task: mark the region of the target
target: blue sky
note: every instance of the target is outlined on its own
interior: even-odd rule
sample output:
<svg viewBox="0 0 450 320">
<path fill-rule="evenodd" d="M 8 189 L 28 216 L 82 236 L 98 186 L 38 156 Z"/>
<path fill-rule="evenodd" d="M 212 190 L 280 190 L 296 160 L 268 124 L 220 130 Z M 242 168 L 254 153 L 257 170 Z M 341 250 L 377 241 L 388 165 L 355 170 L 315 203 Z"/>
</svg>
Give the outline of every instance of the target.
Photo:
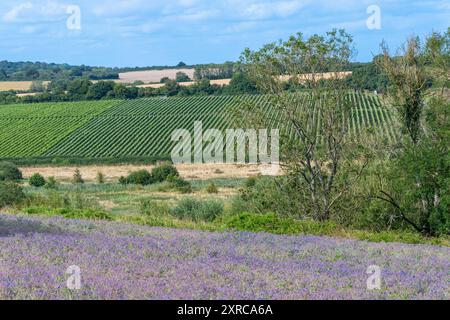
<svg viewBox="0 0 450 320">
<path fill-rule="evenodd" d="M 263 0 L 164 0 L 1 0 L 0 5 L 0 60 L 21 61 L 38 61 L 105 66 L 130 66 L 173 65 L 181 61 L 191 64 L 237 60 L 245 47 L 256 49 L 263 44 L 287 37 L 297 32 L 303 32 L 306 36 L 316 33 L 323 33 L 334 28 L 344 28 L 354 36 L 358 54 L 354 60 L 367 61 L 378 52 L 379 44 L 384 38 L 393 49 L 412 34 L 423 36 L 433 31 L 444 31 L 450 26 L 450 0 L 409 1 L 371 0 L 283 0 L 279 1 Z M 374 13 L 368 9 L 372 4 L 380 8 L 381 24 L 380 29 L 369 29 L 366 22 Z M 80 8 L 80 30 L 76 25 L 78 16 L 67 12 L 74 6 Z M 71 27 L 67 27 L 68 18 L 72 22 Z"/>
</svg>

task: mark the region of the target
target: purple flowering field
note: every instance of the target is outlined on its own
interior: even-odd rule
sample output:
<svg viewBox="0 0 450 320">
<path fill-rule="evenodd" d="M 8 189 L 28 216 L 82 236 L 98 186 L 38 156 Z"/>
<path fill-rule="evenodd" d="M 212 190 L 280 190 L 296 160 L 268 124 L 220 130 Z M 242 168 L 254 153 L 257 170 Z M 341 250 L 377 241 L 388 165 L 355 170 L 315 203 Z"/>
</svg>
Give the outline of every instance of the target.
<svg viewBox="0 0 450 320">
<path fill-rule="evenodd" d="M 145 227 L 118 223 L 69 220 L 61 218 L 34 218 L 0 215 L 0 299 L 449 299 L 450 261 L 450 248 L 427 245 L 411 245 L 395 243 L 375 243 L 315 236 L 284 236 L 267 234 L 237 233 L 212 233 L 196 231 Z M 369 265 L 378 265 L 381 269 L 381 290 L 368 290 L 366 282 L 369 275 L 365 273 Z M 72 265 L 80 266 L 81 290 L 68 290 L 66 269 Z"/>
</svg>

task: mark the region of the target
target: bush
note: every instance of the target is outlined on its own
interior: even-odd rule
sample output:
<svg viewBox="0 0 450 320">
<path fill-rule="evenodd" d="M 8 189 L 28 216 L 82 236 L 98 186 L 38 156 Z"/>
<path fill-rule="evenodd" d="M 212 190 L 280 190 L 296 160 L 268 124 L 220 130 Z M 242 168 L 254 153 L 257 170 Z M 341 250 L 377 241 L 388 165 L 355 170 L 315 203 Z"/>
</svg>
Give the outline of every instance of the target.
<svg viewBox="0 0 450 320">
<path fill-rule="evenodd" d="M 123 178 L 120 179 L 122 184 L 130 184 L 143 185 L 147 185 L 152 184 L 154 180 L 153 179 L 152 175 L 149 171 L 145 170 L 139 170 L 130 173 L 127 178 L 121 179 Z"/>
<path fill-rule="evenodd" d="M 302 196 L 297 188 L 285 177 L 269 177 L 261 176 L 248 179 L 244 187 L 239 190 L 239 195 L 233 198 L 232 207 L 232 212 L 237 214 L 242 212 L 261 213 L 273 212 L 280 216 L 291 216 L 297 218 L 307 218 L 308 214 L 307 210 L 304 206 L 307 202 L 303 200 Z"/>
<path fill-rule="evenodd" d="M 169 176 L 166 180 L 170 183 L 171 187 L 175 188 L 178 191 L 182 193 L 192 193 L 192 187 L 191 183 L 177 176 Z"/>
<path fill-rule="evenodd" d="M 46 180 L 45 179 L 41 174 L 37 173 L 35 173 L 29 178 L 29 182 L 30 186 L 38 187 L 42 187 L 46 184 Z"/>
<path fill-rule="evenodd" d="M 97 172 L 97 174 L 96 179 L 98 184 L 104 184 L 105 182 L 105 177 L 103 173 L 101 172 Z"/>
<path fill-rule="evenodd" d="M 281 218 L 274 213 L 258 214 L 244 212 L 240 214 L 227 217 L 224 220 L 225 227 L 239 231 L 258 232 L 265 232 L 277 234 L 301 234 L 299 233 L 318 235 L 331 235 L 335 233 L 338 227 L 332 222 L 318 222 L 310 220 L 298 220 L 291 218 Z"/>
<path fill-rule="evenodd" d="M 155 200 L 145 200 L 141 202 L 140 210 L 141 214 L 147 215 L 162 216 L 168 216 L 169 214 L 169 208 L 167 204 L 154 201 Z"/>
<path fill-rule="evenodd" d="M 22 187 L 15 183 L 11 182 L 0 182 L 0 208 L 3 207 L 18 204 L 21 202 L 25 199 L 25 195 L 23 191 Z"/>
<path fill-rule="evenodd" d="M 84 179 L 82 177 L 81 173 L 79 169 L 76 169 L 75 173 L 74 174 L 72 182 L 75 184 L 84 184 Z"/>
<path fill-rule="evenodd" d="M 69 219 L 78 219 L 101 220 L 113 220 L 113 217 L 109 213 L 102 211 L 91 209 L 86 209 L 64 208 L 57 208 L 35 207 L 28 207 L 23 210 L 23 212 L 32 215 L 62 216 Z"/>
<path fill-rule="evenodd" d="M 156 167 L 152 169 L 152 175 L 155 182 L 162 182 L 166 180 L 170 177 L 179 177 L 179 173 L 175 166 L 171 164 L 163 164 L 161 165 Z"/>
<path fill-rule="evenodd" d="M 213 183 L 211 183 L 207 186 L 206 191 L 207 193 L 212 194 L 217 194 L 218 192 L 218 190 L 217 186 Z"/>
<path fill-rule="evenodd" d="M 57 188 L 57 184 L 58 184 L 56 180 L 53 176 L 52 176 L 48 178 L 45 187 L 49 189 L 55 189 Z"/>
<path fill-rule="evenodd" d="M 15 164 L 8 162 L 0 162 L 0 181 L 17 181 L 22 179 L 23 178 L 22 173 Z"/>
<path fill-rule="evenodd" d="M 222 202 L 214 200 L 203 201 L 197 200 L 193 198 L 183 198 L 178 204 L 175 208 L 171 208 L 170 214 L 180 219 L 189 219 L 195 221 L 213 221 L 217 217 L 222 214 L 224 210 L 224 206 Z"/>
<path fill-rule="evenodd" d="M 126 177 L 122 176 L 118 179 L 118 183 L 122 185 L 124 185 L 128 184 L 128 181 Z"/>
</svg>

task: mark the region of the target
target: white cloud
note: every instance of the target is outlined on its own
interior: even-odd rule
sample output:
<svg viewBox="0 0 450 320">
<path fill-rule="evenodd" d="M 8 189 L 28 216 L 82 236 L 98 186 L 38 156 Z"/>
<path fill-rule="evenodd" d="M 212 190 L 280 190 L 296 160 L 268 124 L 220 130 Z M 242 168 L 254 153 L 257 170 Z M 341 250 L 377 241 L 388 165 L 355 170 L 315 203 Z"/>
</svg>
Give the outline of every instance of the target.
<svg viewBox="0 0 450 320">
<path fill-rule="evenodd" d="M 273 17 L 287 17 L 298 13 L 300 9 L 306 6 L 310 1 L 308 0 L 288 0 L 284 1 L 267 1 L 263 2 L 259 1 L 229 1 L 236 6 L 234 7 L 242 17 L 253 20 L 261 19 L 265 19 Z"/>
<path fill-rule="evenodd" d="M 19 14 L 23 11 L 28 10 L 33 8 L 33 6 L 31 2 L 27 2 L 18 5 L 14 7 L 3 16 L 3 20 L 6 22 L 12 22 L 16 21 Z"/>
</svg>

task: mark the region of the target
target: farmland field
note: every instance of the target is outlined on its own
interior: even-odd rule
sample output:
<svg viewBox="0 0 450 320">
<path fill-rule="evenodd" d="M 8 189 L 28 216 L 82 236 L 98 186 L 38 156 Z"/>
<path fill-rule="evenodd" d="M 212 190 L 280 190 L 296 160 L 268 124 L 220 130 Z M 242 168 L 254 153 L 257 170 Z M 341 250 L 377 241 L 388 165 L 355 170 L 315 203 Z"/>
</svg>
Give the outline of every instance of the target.
<svg viewBox="0 0 450 320">
<path fill-rule="evenodd" d="M 26 91 L 30 90 L 33 82 L 31 81 L 0 81 L 0 92 L 3 91 L 15 90 L 18 91 Z M 48 81 L 43 81 L 43 84 L 46 85 L 50 82 Z"/>
<path fill-rule="evenodd" d="M 102 101 L 98 102 L 49 103 L 38 104 L 10 105 L 0 106 L 0 156 L 6 158 L 10 157 L 14 158 L 31 157 L 40 155 L 76 129 L 87 123 L 94 117 L 117 103 L 116 101 Z"/>
<path fill-rule="evenodd" d="M 156 228 L 116 223 L 73 220 L 58 218 L 25 218 L 0 214 L 0 256 L 2 275 L 0 279 L 0 299 L 356 299 L 449 299 L 448 287 L 449 251 L 447 247 L 393 243 L 370 243 L 361 241 L 312 236 L 292 236 L 236 232 L 212 233 L 189 230 Z M 382 271 L 382 284 L 380 290 L 367 290 L 367 269 L 369 265 L 378 265 Z M 67 290 L 66 285 L 66 269 L 72 265 L 78 265 L 81 273 L 81 290 Z"/>
<path fill-rule="evenodd" d="M 167 69 L 159 70 L 137 71 L 119 73 L 119 81 L 125 83 L 131 83 L 136 81 L 151 82 L 160 82 L 161 78 L 167 77 L 171 79 L 175 79 L 178 72 L 182 72 L 188 75 L 192 80 L 194 77 L 194 73 L 195 69 L 191 68 L 180 68 L 178 69 Z"/>
<path fill-rule="evenodd" d="M 34 158 L 43 157 L 48 159 L 59 158 L 87 158 L 91 159 L 149 157 L 168 157 L 175 143 L 171 141 L 171 134 L 176 129 L 187 129 L 193 132 L 194 121 L 202 121 L 204 130 L 209 128 L 226 129 L 232 120 L 227 110 L 231 107 L 238 107 L 245 101 L 249 101 L 267 106 L 269 101 L 263 96 L 201 96 L 194 97 L 154 98 L 123 101 L 113 101 L 16 105 L 0 106 L 0 158 Z M 357 138 L 364 128 L 374 128 L 379 138 L 396 140 L 396 130 L 390 113 L 384 108 L 380 99 L 376 95 L 351 93 L 350 98 L 353 105 L 352 118 L 349 124 L 352 135 Z M 306 110 L 314 121 L 320 121 L 316 110 Z"/>
</svg>

